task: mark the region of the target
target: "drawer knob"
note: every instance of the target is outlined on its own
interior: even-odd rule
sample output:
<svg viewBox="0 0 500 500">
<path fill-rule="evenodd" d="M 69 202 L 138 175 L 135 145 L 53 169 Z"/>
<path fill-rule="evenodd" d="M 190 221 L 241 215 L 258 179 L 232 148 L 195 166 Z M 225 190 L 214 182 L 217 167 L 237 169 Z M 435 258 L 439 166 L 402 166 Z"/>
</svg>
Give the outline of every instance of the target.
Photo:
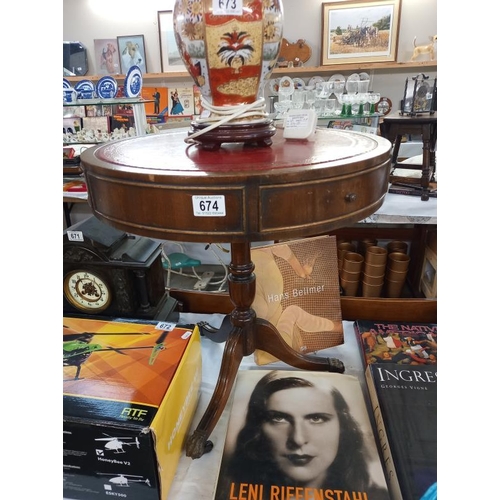
<svg viewBox="0 0 500 500">
<path fill-rule="evenodd" d="M 355 193 L 350 193 L 345 196 L 345 200 L 348 202 L 354 202 L 356 200 L 357 196 Z"/>
</svg>

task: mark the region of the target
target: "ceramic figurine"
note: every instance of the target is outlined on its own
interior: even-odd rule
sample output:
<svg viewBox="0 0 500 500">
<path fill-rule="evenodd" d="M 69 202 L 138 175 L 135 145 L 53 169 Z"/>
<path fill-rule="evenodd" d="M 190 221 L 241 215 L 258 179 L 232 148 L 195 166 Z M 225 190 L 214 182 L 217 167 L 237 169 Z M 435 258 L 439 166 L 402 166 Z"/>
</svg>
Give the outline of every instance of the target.
<svg viewBox="0 0 500 500">
<path fill-rule="evenodd" d="M 414 61 L 419 55 L 424 54 L 430 54 L 430 60 L 434 60 L 434 45 L 437 40 L 437 35 L 433 35 L 435 36 L 430 37 L 430 43 L 426 45 L 422 45 L 418 46 L 416 44 L 416 36 L 414 39 L 414 47 L 413 54 L 410 61 Z"/>
</svg>

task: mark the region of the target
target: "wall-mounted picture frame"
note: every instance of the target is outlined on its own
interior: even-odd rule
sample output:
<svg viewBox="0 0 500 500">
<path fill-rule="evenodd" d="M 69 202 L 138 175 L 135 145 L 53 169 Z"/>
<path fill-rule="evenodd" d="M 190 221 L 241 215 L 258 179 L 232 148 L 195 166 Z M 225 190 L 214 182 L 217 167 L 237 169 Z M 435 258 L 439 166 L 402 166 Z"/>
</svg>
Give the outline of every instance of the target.
<svg viewBox="0 0 500 500">
<path fill-rule="evenodd" d="M 367 1 L 347 0 L 322 4 L 322 23 L 321 64 L 325 66 L 338 64 L 384 62 L 396 62 L 401 8 L 401 0 L 371 0 Z"/>
<path fill-rule="evenodd" d="M 161 71 L 165 73 L 175 71 L 181 71 L 186 69 L 179 53 L 175 39 L 173 24 L 173 10 L 166 10 L 164 11 L 158 11 L 158 25 L 161 65 Z"/>
<path fill-rule="evenodd" d="M 126 36 L 118 36 L 117 40 L 120 58 L 120 66 L 122 74 L 126 74 L 130 68 L 135 65 L 139 67 L 143 74 L 147 72 L 145 49 L 144 35 L 130 35 Z"/>
<path fill-rule="evenodd" d="M 116 75 L 120 74 L 120 61 L 118 45 L 116 38 L 111 39 L 94 39 L 94 47 L 96 70 L 96 74 L 101 75 Z"/>
</svg>

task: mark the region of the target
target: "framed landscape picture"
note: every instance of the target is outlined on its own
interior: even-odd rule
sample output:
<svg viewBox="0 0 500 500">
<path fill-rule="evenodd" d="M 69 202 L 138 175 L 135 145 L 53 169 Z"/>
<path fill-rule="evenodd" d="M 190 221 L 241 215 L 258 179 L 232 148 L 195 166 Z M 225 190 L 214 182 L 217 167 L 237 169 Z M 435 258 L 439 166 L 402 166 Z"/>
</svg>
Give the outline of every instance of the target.
<svg viewBox="0 0 500 500">
<path fill-rule="evenodd" d="M 383 0 L 367 1 L 348 0 L 329 3 L 322 3 L 322 22 L 321 65 L 330 65 L 352 63 L 387 62 L 396 61 L 399 30 L 401 0 Z"/>
<path fill-rule="evenodd" d="M 96 69 L 97 75 L 115 75 L 120 74 L 120 67 L 119 52 L 116 38 L 112 39 L 94 39 L 94 45 Z"/>
<path fill-rule="evenodd" d="M 173 13 L 170 9 L 166 11 L 158 11 L 158 24 L 160 48 L 161 68 L 161 72 L 181 71 L 185 69 L 184 64 L 180 56 L 175 39 L 173 27 Z"/>
<path fill-rule="evenodd" d="M 131 67 L 135 65 L 139 67 L 143 74 L 147 72 L 144 37 L 143 35 L 130 35 L 128 36 L 118 36 L 117 40 L 120 58 L 121 73 L 126 74 Z"/>
</svg>

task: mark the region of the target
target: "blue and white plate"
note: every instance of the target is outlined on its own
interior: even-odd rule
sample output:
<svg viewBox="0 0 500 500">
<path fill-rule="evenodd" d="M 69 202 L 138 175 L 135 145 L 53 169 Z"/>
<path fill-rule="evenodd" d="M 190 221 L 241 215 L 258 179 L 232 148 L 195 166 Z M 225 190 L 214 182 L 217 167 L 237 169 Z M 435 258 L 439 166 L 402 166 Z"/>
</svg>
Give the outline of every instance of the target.
<svg viewBox="0 0 500 500">
<path fill-rule="evenodd" d="M 96 89 L 97 97 L 104 99 L 108 99 L 115 98 L 118 92 L 118 85 L 116 81 L 113 77 L 109 76 L 105 76 L 98 80 L 96 85 Z"/>
<path fill-rule="evenodd" d="M 133 65 L 128 71 L 124 81 L 124 92 L 126 97 L 134 98 L 140 96 L 142 88 L 142 73 L 140 69 L 137 65 Z"/>
<path fill-rule="evenodd" d="M 84 79 L 79 81 L 74 87 L 77 92 L 78 99 L 90 99 L 94 97 L 95 87 L 92 81 Z"/>
<path fill-rule="evenodd" d="M 71 89 L 72 87 L 70 81 L 65 78 L 63 78 L 63 89 Z"/>
</svg>

